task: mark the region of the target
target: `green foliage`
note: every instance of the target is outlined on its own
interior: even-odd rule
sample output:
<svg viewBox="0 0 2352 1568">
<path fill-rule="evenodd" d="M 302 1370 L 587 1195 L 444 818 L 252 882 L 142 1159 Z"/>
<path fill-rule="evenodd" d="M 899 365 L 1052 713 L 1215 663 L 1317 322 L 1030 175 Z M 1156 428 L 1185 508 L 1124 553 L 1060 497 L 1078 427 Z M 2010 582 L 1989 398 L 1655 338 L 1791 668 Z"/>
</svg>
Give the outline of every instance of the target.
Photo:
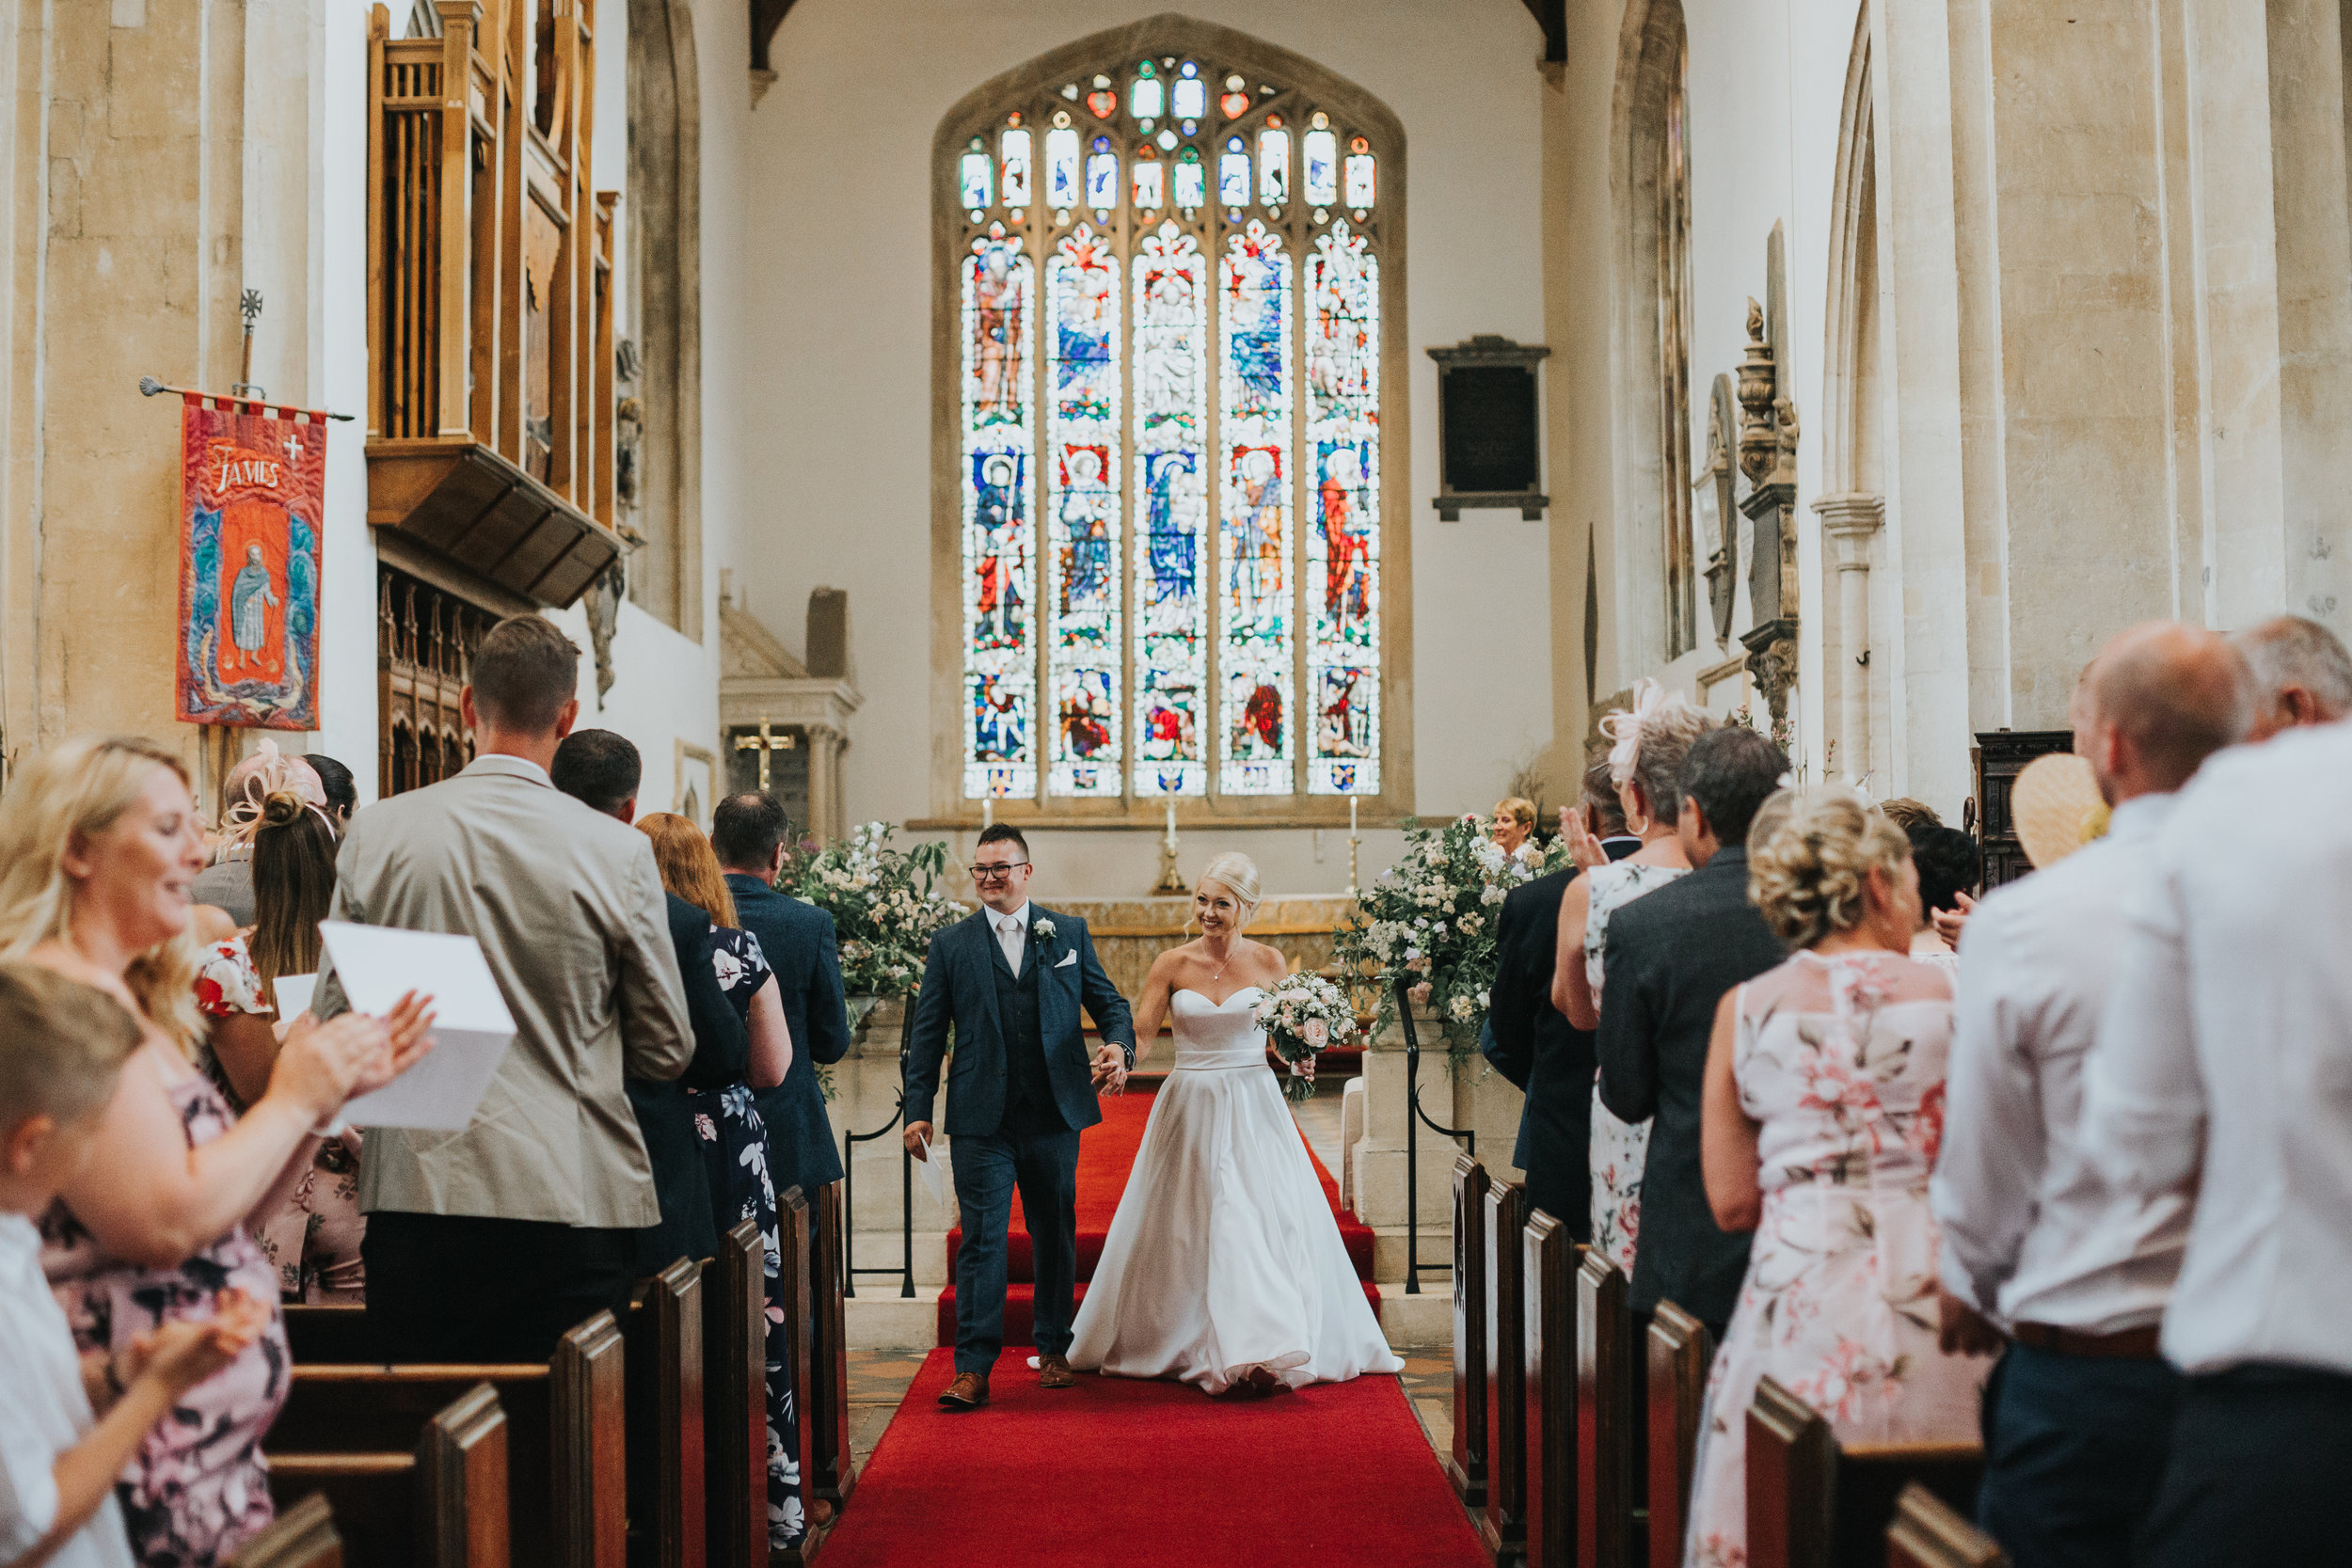
<svg viewBox="0 0 2352 1568">
<path fill-rule="evenodd" d="M 777 890 L 827 911 L 834 918 L 845 989 L 849 993 L 907 998 L 919 989 L 924 960 L 932 935 L 970 912 L 943 891 L 948 865 L 947 846 L 935 840 L 903 850 L 889 846 L 893 829 L 876 821 L 861 827 L 845 840 L 820 847 L 806 845 L 788 857 L 776 881 Z"/>
</svg>

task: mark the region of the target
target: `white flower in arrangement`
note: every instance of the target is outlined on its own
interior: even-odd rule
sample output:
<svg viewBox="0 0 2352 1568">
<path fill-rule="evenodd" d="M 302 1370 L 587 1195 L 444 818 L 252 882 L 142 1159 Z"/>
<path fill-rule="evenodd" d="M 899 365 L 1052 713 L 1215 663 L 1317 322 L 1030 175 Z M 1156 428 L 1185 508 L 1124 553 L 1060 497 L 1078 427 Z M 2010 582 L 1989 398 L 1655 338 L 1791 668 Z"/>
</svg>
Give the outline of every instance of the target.
<svg viewBox="0 0 2352 1568">
<path fill-rule="evenodd" d="M 1505 863 L 1505 852 L 1491 839 L 1482 839 L 1475 847 L 1473 852 L 1481 866 L 1491 874 L 1502 872 Z"/>
<path fill-rule="evenodd" d="M 1308 1043 L 1320 1050 L 1328 1044 L 1329 1027 L 1326 1021 L 1320 1018 L 1309 1018 L 1304 1023 L 1301 1032 Z"/>
<path fill-rule="evenodd" d="M 1454 1019 L 1458 1022 L 1468 1022 L 1475 1016 L 1475 1009 L 1470 997 L 1465 994 L 1456 994 L 1450 1001 L 1450 1011 Z"/>
<path fill-rule="evenodd" d="M 1040 918 L 1033 923 L 1032 928 L 1039 941 L 1052 941 L 1057 935 L 1057 928 L 1054 922 L 1049 918 Z"/>
<path fill-rule="evenodd" d="M 1474 934 L 1483 927 L 1484 922 L 1481 916 L 1473 912 L 1462 915 L 1457 923 L 1460 930 L 1466 935 Z"/>
<path fill-rule="evenodd" d="M 1498 906 L 1504 902 L 1507 895 L 1507 890 L 1501 885 L 1489 883 L 1481 893 L 1481 903 L 1489 906 Z"/>
</svg>

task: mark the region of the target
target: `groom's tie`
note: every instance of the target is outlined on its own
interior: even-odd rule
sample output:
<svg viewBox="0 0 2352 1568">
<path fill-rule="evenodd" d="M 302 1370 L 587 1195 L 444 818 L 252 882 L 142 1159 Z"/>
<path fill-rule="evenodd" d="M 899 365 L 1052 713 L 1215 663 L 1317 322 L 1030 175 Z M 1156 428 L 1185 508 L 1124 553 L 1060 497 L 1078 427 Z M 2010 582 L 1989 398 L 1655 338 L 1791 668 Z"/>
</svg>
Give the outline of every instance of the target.
<svg viewBox="0 0 2352 1568">
<path fill-rule="evenodd" d="M 993 916 L 997 931 L 998 940 L 1015 980 L 1020 977 L 1025 942 L 1025 927 L 1016 916 Z"/>
</svg>

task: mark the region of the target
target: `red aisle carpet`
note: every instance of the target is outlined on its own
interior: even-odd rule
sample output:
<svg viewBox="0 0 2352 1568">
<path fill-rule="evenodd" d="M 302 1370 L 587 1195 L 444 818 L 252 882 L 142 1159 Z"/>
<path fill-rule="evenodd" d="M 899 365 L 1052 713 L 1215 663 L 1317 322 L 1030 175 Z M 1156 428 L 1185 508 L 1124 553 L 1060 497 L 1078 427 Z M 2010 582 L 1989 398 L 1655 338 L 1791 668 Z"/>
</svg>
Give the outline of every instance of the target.
<svg viewBox="0 0 2352 1568">
<path fill-rule="evenodd" d="M 1082 1300 L 1102 1252 L 1106 1233 L 1131 1172 L 1153 1101 L 1152 1090 L 1137 1087 L 1120 1097 L 1102 1101 L 1104 1120 L 1083 1132 L 1077 1175 L 1077 1299 Z M 1008 1281 L 1003 1341 L 1009 1346 L 1027 1346 L 1031 1337 L 1035 1275 L 1031 1243 L 1016 1194 L 1008 1238 Z M 1374 1236 L 1352 1213 L 1339 1209 L 1337 1183 L 1310 1146 L 1308 1151 L 1336 1217 L 1343 1242 L 1376 1314 L 1380 1298 L 1373 1283 Z M 959 1227 L 946 1236 L 948 1285 L 937 1302 L 937 1344 L 949 1348 L 955 1343 L 956 1291 L 952 1283 L 962 1235 Z"/>
<path fill-rule="evenodd" d="M 977 1412 L 947 1415 L 934 1402 L 952 1374 L 952 1350 L 934 1349 L 862 1475 L 853 1499 L 820 1552 L 822 1568 L 1211 1568 L 1231 1563 L 1301 1568 L 1484 1568 L 1487 1560 L 1395 1378 L 1380 1374 L 1244 1402 L 1210 1399 L 1187 1385 L 1081 1376 L 1075 1389 L 1044 1392 L 1025 1366 L 1026 1345 L 1008 1349 L 992 1379 L 993 1404 Z"/>
</svg>

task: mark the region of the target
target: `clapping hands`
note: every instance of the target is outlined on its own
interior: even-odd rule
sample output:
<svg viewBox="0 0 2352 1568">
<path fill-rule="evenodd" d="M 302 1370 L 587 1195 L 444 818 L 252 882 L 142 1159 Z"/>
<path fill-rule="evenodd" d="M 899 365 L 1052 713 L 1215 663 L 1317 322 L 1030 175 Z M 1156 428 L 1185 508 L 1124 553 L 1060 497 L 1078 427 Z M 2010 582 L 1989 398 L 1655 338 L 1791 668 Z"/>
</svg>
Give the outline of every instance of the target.
<svg viewBox="0 0 2352 1568">
<path fill-rule="evenodd" d="M 1563 807 L 1560 814 L 1561 833 L 1573 863 L 1582 870 L 1592 870 L 1608 863 L 1608 852 L 1589 830 L 1584 811 L 1579 807 Z"/>
</svg>

